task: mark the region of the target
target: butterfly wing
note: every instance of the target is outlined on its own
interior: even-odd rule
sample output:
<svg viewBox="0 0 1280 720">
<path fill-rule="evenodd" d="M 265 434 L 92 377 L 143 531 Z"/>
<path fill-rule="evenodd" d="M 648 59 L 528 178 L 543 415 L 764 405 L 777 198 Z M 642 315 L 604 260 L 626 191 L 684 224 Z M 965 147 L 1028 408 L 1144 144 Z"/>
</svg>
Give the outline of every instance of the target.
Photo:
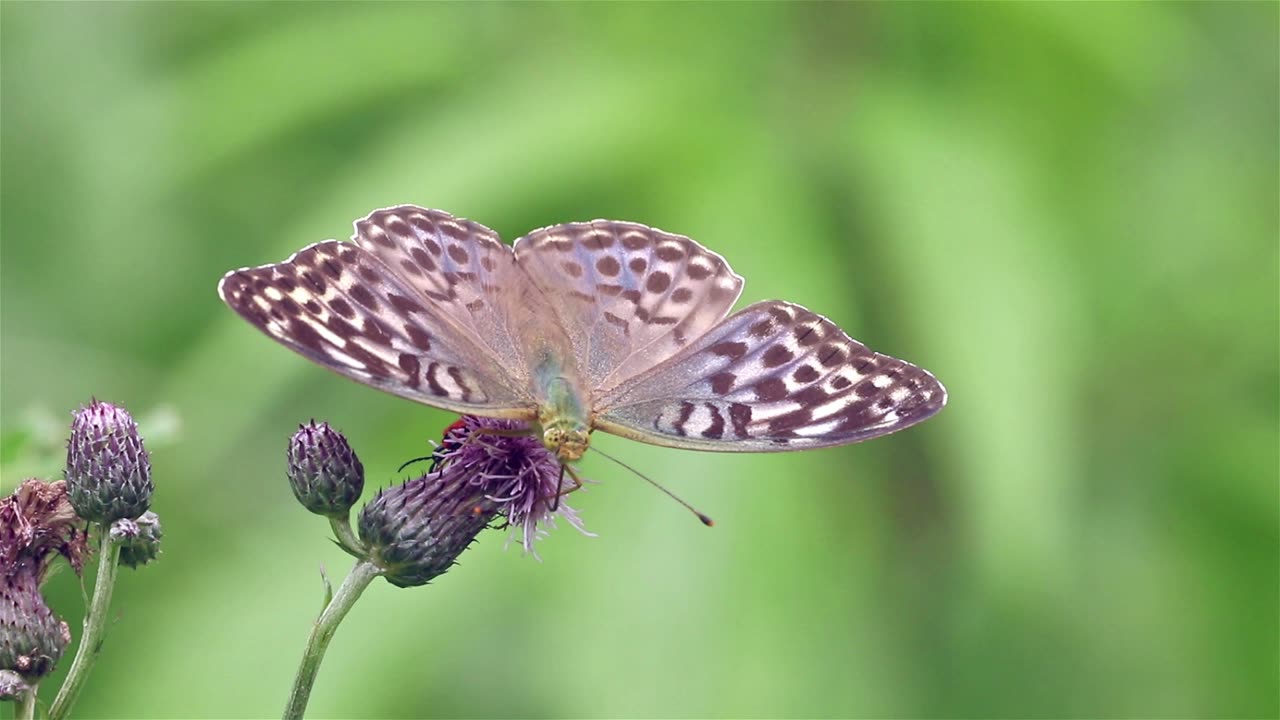
<svg viewBox="0 0 1280 720">
<path fill-rule="evenodd" d="M 376 211 L 355 223 L 354 242 L 379 260 L 423 296 L 438 322 L 447 324 L 482 352 L 477 364 L 498 365 L 516 388 L 528 389 L 529 332 L 535 318 L 545 318 L 545 300 L 515 263 L 513 252 L 494 231 L 478 223 L 435 210 L 403 205 Z M 538 328 L 543 335 L 563 343 L 563 333 L 556 334 L 556 328 Z"/>
<path fill-rule="evenodd" d="M 594 425 L 604 431 L 648 443 L 690 449 L 733 452 L 764 452 L 815 448 L 851 443 L 895 432 L 927 419 L 945 406 L 946 390 L 929 372 L 907 362 L 875 352 L 851 338 L 830 321 L 795 304 L 767 300 L 736 313 L 680 353 L 600 399 Z"/>
<path fill-rule="evenodd" d="M 633 223 L 598 220 L 588 223 L 571 223 L 535 230 L 513 244 L 517 264 L 545 298 L 564 334 L 584 385 L 594 399 L 679 352 L 722 320 L 736 301 L 743 283 L 722 258 L 690 239 Z"/>
<path fill-rule="evenodd" d="M 476 341 L 474 329 L 487 327 L 489 308 L 476 302 L 492 291 L 493 276 L 472 272 L 440 237 L 413 232 L 427 254 L 432 256 L 427 239 L 437 243 L 436 265 L 423 262 L 414 274 L 400 259 L 423 260 L 389 216 L 376 213 L 357 224 L 356 244 L 329 240 L 303 249 L 282 263 L 231 271 L 219 283 L 219 293 L 226 304 L 264 333 L 325 368 L 399 396 L 456 412 L 527 419 L 535 414 L 525 380 L 512 374 L 493 346 Z M 479 267 L 494 254 L 488 240 L 473 233 L 466 238 L 452 238 Z M 499 244 L 511 266 L 509 250 Z M 499 273 L 499 260 L 490 260 Z M 449 255 L 455 262 L 439 260 Z"/>
</svg>

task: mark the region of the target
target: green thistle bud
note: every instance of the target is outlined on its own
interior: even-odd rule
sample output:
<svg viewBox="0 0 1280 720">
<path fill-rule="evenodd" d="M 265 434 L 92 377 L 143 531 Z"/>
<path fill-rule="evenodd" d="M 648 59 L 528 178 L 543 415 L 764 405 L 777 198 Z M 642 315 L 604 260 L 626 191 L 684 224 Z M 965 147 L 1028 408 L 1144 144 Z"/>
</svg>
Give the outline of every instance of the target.
<svg viewBox="0 0 1280 720">
<path fill-rule="evenodd" d="M 152 561 L 159 555 L 162 530 L 158 515 L 149 510 L 136 520 L 121 519 L 112 524 L 110 531 L 113 537 L 119 540 L 121 548 L 118 564 L 135 569 Z"/>
<path fill-rule="evenodd" d="M 287 453 L 287 475 L 295 496 L 304 507 L 313 513 L 338 518 L 346 517 L 351 507 L 360 497 L 364 484 L 364 469 L 357 456 L 344 436 L 326 423 L 316 424 L 314 420 L 300 428 L 291 438 Z"/>
<path fill-rule="evenodd" d="M 18 573 L 0 581 L 0 670 L 12 670 L 29 682 L 36 682 L 53 669 L 71 639 L 67 624 L 58 619 L 47 606 L 39 592 L 36 577 L 31 573 Z"/>
<path fill-rule="evenodd" d="M 95 400 L 75 413 L 68 445 L 66 475 L 71 503 L 80 517 L 86 520 L 107 523 L 123 518 L 134 519 L 148 510 L 153 490 L 149 458 L 135 422 L 123 408 Z"/>
</svg>

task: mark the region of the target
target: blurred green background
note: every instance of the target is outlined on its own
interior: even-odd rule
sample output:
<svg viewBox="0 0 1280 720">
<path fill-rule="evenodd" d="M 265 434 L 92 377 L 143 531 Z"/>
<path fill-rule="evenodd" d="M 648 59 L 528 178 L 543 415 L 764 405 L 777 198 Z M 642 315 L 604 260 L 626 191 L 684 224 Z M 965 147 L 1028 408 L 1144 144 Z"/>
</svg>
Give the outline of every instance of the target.
<svg viewBox="0 0 1280 720">
<path fill-rule="evenodd" d="M 279 713 L 321 596 L 320 565 L 337 579 L 350 563 L 327 539 L 327 525 L 295 504 L 282 474 L 284 442 L 299 420 L 327 418 L 351 437 L 375 486 L 396 482 L 399 462 L 422 453 L 451 417 L 343 380 L 274 345 L 220 304 L 214 286 L 224 270 L 280 260 L 306 243 L 350 235 L 350 222 L 375 208 L 409 201 L 477 219 L 511 239 L 536 226 L 599 217 L 634 220 L 691 236 L 726 256 L 747 281 L 743 302 L 782 297 L 823 312 L 872 347 L 922 363 L 950 387 L 951 406 L 925 426 L 865 445 L 790 455 L 732 456 L 664 450 L 597 435 L 596 443 L 670 485 L 719 520 L 709 531 L 660 494 L 597 456 L 583 466 L 600 484 L 572 497 L 597 539 L 562 527 L 540 546 L 541 564 L 488 532 L 453 571 L 426 589 L 373 585 L 337 634 L 312 701 L 313 717 L 513 716 L 1276 717 L 1279 703 L 1280 511 L 1278 504 L 1278 8 L 1277 4 L 610 4 L 2 4 L 2 429 L 46 438 L 51 454 L 5 465 L 5 493 L 27 473 L 55 474 L 69 411 L 94 395 L 132 408 L 154 440 L 155 504 L 167 530 L 162 563 L 121 577 L 108 641 L 78 710 L 83 717 L 268 717 Z M 51 601 L 78 632 L 81 602 L 76 577 L 63 571 L 48 586 Z"/>
</svg>

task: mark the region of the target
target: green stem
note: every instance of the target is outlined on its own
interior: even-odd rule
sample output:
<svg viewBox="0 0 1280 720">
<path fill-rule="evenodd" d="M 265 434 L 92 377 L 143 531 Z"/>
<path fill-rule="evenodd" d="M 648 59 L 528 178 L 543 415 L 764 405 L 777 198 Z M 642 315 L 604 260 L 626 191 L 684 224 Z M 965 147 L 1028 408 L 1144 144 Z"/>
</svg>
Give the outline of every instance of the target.
<svg viewBox="0 0 1280 720">
<path fill-rule="evenodd" d="M 363 547 L 363 543 L 356 536 L 351 527 L 348 515 L 340 518 L 330 517 L 329 521 L 337 539 L 349 552 L 360 552 Z"/>
<path fill-rule="evenodd" d="M 382 572 L 377 566 L 362 559 L 354 567 L 314 625 L 302 658 L 283 718 L 289 720 L 303 718 L 316 677 L 328 645 L 341 621 L 367 587 Z"/>
<path fill-rule="evenodd" d="M 17 702 L 15 720 L 34 720 L 37 701 L 38 691 L 36 685 L 32 685 L 26 691 L 21 694 L 20 698 Z"/>
<path fill-rule="evenodd" d="M 49 711 L 49 720 L 60 720 L 68 713 L 80 694 L 103 643 L 111 597 L 118 569 L 118 561 L 121 545 L 112 538 L 109 523 L 99 524 L 101 536 L 98 571 L 93 595 L 88 614 L 85 619 L 82 638 L 72 665 Z"/>
</svg>

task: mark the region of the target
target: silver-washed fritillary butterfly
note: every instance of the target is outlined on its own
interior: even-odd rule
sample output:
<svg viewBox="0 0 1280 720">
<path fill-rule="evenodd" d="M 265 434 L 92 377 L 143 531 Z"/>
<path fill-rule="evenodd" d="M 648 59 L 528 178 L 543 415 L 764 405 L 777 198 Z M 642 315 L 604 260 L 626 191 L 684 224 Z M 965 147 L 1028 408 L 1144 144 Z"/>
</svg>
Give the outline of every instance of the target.
<svg viewBox="0 0 1280 720">
<path fill-rule="evenodd" d="M 603 220 L 558 225 L 533 231 L 508 248 L 490 228 L 440 211 L 406 205 L 378 210 L 356 222 L 353 242 L 325 241 L 307 247 L 281 263 L 231 271 L 220 282 L 219 295 L 233 310 L 283 345 L 336 372 L 396 395 L 450 411 L 533 422 L 547 448 L 563 461 L 577 460 L 586 451 L 593 428 L 655 445 L 710 451 L 768 452 L 835 446 L 885 435 L 921 422 L 942 409 L 947 397 L 944 387 L 925 369 L 866 348 L 825 318 L 782 300 L 758 302 L 729 316 L 744 283 L 720 256 L 688 238 L 633 223 Z"/>
</svg>

